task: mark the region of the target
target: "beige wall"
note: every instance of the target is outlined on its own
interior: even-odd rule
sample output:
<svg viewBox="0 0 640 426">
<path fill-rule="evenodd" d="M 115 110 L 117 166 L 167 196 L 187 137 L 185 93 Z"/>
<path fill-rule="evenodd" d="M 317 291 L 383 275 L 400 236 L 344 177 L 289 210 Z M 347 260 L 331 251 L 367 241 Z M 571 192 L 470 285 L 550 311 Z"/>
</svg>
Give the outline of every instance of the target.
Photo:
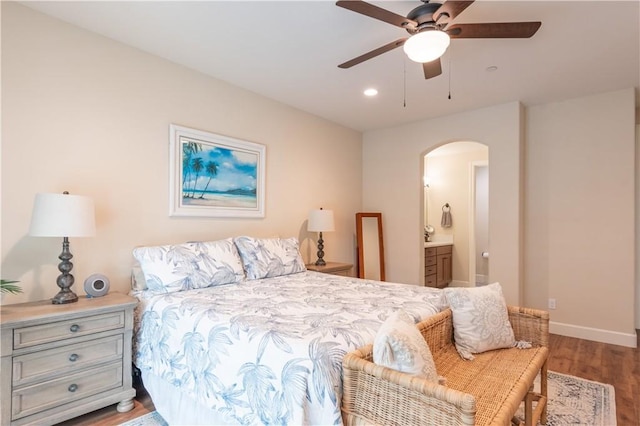
<svg viewBox="0 0 640 426">
<path fill-rule="evenodd" d="M 571 329 L 577 333 L 598 333 L 608 330 L 630 335 L 634 333 L 635 185 L 635 97 L 633 89 L 629 89 L 529 108 L 526 159 L 526 258 L 525 299 L 530 306 L 547 307 L 547 298 L 556 298 L 558 308 L 550 313 L 556 330 L 566 334 L 565 327 L 580 326 L 587 329 Z"/>
<path fill-rule="evenodd" d="M 521 265 L 521 167 L 522 109 L 519 103 L 511 103 L 392 128 L 365 132 L 363 150 L 363 208 L 368 211 L 378 211 L 383 213 L 387 281 L 419 284 L 424 273 L 424 258 L 420 249 L 423 245 L 423 218 L 420 207 L 422 199 L 423 156 L 429 151 L 445 143 L 456 141 L 475 141 L 489 146 L 490 229 L 491 279 L 502 283 L 508 303 L 516 304 L 521 302 L 522 269 Z"/>
<path fill-rule="evenodd" d="M 62 239 L 29 237 L 27 233 L 35 193 L 68 191 L 93 197 L 97 209 L 97 237 L 71 240 L 77 292 L 81 295 L 84 278 L 98 271 L 110 277 L 114 291 L 128 292 L 132 248 L 139 245 L 175 243 L 191 240 L 210 240 L 239 235 L 270 236 L 295 236 L 301 239 L 305 260 L 314 260 L 317 235 L 306 233 L 307 212 L 321 206 L 335 211 L 336 231 L 324 234 L 326 259 L 353 263 L 355 214 L 361 208 L 361 134 L 332 123 L 48 17 L 11 2 L 2 2 L 2 277 L 21 280 L 23 295 L 2 295 L 2 304 L 53 297 Z M 168 218 L 169 126 L 170 122 L 266 145 L 266 217 L 262 219 Z"/>
<path fill-rule="evenodd" d="M 634 202 L 635 198 L 634 139 L 635 101 L 633 88 L 609 93 L 529 108 L 526 123 L 526 164 L 521 168 L 520 146 L 524 120 L 517 104 L 508 104 L 368 133 L 364 136 L 363 175 L 363 206 L 370 211 L 381 211 L 386 218 L 387 276 L 390 281 L 419 282 L 418 249 L 406 249 L 420 245 L 421 165 L 424 151 L 453 140 L 473 140 L 489 145 L 490 205 L 490 280 L 502 282 L 508 302 L 546 309 L 549 296 L 557 299 L 557 309 L 551 311 L 552 329 L 562 334 L 631 346 L 637 344 L 634 329 Z M 525 226 L 521 225 L 522 212 L 526 212 Z"/>
</svg>

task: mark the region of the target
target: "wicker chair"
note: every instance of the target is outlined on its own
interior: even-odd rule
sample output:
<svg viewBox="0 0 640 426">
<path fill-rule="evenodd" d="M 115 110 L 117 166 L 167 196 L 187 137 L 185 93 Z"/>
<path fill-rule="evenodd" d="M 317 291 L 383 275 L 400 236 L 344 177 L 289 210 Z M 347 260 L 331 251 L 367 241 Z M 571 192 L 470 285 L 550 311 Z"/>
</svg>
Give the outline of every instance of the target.
<svg viewBox="0 0 640 426">
<path fill-rule="evenodd" d="M 490 351 L 476 355 L 473 361 L 463 360 L 457 352 L 453 343 L 452 311 L 448 309 L 417 324 L 432 352 L 438 373 L 447 379 L 445 386 L 372 363 L 372 344 L 345 355 L 343 363 L 344 380 L 343 385 L 342 417 L 345 425 L 481 425 L 508 425 L 516 420 L 514 416 L 523 400 L 525 404 L 524 416 L 526 425 L 546 424 L 548 336 L 549 312 L 508 306 L 509 317 L 516 339 L 532 342 L 532 349 L 507 348 Z M 533 392 L 533 381 L 540 374 L 540 392 Z"/>
</svg>

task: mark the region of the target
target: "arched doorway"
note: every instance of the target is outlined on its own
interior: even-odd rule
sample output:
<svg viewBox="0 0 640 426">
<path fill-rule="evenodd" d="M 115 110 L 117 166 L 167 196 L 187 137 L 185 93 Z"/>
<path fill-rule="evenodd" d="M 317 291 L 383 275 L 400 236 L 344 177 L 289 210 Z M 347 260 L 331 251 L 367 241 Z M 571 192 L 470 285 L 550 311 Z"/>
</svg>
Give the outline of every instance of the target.
<svg viewBox="0 0 640 426">
<path fill-rule="evenodd" d="M 489 281 L 488 218 L 488 147 L 481 143 L 469 141 L 457 141 L 442 145 L 423 154 L 423 180 L 422 209 L 423 225 L 429 232 L 429 242 L 425 242 L 425 256 L 429 247 L 451 244 L 452 250 L 451 264 L 452 272 L 450 286 L 473 286 L 485 283 Z M 428 265 L 421 263 L 421 270 L 425 270 L 423 285 L 431 281 L 427 275 Z M 443 221 L 443 211 L 448 211 L 451 221 L 450 227 Z"/>
</svg>

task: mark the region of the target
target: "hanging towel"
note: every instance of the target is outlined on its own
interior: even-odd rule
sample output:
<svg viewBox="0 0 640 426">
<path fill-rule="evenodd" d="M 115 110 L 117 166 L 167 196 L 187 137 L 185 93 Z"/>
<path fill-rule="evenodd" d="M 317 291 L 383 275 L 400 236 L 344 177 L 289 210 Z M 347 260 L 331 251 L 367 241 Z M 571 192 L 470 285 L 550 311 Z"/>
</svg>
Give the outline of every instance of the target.
<svg viewBox="0 0 640 426">
<path fill-rule="evenodd" d="M 452 218 L 450 210 L 451 210 L 449 205 L 447 202 L 442 208 L 443 214 L 442 212 L 441 225 L 444 228 L 448 228 L 452 226 Z"/>
</svg>

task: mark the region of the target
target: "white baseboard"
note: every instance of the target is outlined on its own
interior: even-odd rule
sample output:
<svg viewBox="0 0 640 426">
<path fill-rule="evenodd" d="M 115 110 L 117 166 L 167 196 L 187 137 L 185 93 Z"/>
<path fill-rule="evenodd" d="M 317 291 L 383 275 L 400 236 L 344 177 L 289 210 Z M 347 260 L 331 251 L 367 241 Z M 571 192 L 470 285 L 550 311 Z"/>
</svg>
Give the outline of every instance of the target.
<svg viewBox="0 0 640 426">
<path fill-rule="evenodd" d="M 549 326 L 550 333 L 565 336 L 589 340 L 610 344 L 619 345 L 633 348 L 637 348 L 637 337 L 635 333 L 624 333 L 606 330 L 567 324 L 550 321 Z"/>
</svg>

